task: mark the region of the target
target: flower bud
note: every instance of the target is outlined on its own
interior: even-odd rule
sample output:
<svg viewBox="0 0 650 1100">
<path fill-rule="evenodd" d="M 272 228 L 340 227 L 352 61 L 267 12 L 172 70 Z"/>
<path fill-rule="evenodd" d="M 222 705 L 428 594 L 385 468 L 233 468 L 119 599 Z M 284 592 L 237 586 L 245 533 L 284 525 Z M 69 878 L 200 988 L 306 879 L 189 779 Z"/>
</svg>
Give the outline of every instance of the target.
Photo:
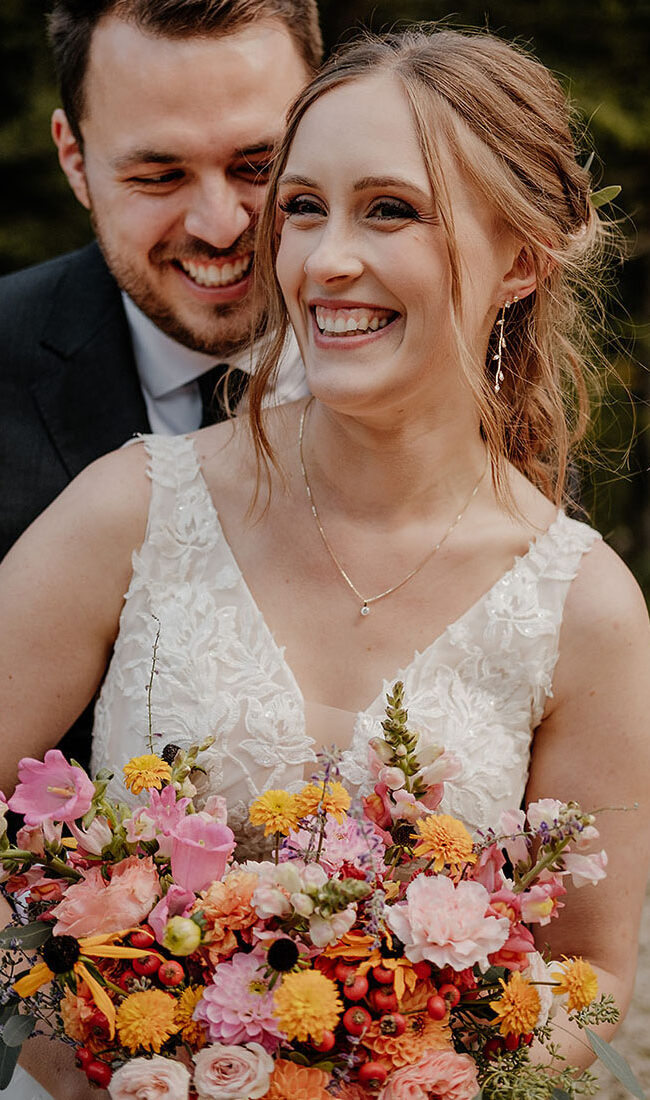
<svg viewBox="0 0 650 1100">
<path fill-rule="evenodd" d="M 199 946 L 201 941 L 201 930 L 198 924 L 192 919 L 174 915 L 165 925 L 162 942 L 164 947 L 174 955 L 181 956 L 191 955 Z"/>
</svg>

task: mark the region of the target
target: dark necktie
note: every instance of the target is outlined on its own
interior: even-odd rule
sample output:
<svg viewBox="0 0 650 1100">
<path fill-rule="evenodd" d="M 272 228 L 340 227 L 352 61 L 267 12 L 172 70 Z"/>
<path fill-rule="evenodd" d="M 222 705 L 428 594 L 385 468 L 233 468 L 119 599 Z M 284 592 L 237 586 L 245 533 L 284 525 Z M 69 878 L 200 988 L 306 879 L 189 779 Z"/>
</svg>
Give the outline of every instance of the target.
<svg viewBox="0 0 650 1100">
<path fill-rule="evenodd" d="M 220 363 L 211 368 L 197 379 L 201 397 L 202 409 L 201 428 L 208 426 L 226 419 L 228 415 L 228 407 L 234 411 L 245 392 L 249 379 L 249 375 L 235 366 L 229 370 L 228 364 Z"/>
</svg>

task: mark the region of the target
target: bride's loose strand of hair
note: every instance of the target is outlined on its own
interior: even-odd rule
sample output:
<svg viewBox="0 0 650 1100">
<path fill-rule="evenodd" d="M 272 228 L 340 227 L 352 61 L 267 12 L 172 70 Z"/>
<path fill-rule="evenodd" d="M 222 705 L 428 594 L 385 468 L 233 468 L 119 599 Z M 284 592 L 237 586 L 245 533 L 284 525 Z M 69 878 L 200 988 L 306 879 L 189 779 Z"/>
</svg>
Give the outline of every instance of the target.
<svg viewBox="0 0 650 1100">
<path fill-rule="evenodd" d="M 381 38 L 368 35 L 336 54 L 293 104 L 271 176 L 265 208 L 261 217 L 256 263 L 256 290 L 267 304 L 266 349 L 253 376 L 249 393 L 249 414 L 260 474 L 270 483 L 270 464 L 278 466 L 264 426 L 261 401 L 275 374 L 287 335 L 288 321 L 275 271 L 278 242 L 277 185 L 299 124 L 309 107 L 327 91 L 368 75 L 391 72 L 403 85 L 436 201 L 437 217 L 445 236 L 451 272 L 451 317 L 461 366 L 475 395 L 497 495 L 506 507 L 513 507 L 505 466 L 510 462 L 557 505 L 565 502 L 568 465 L 590 422 L 590 409 L 607 366 L 598 338 L 605 325 L 600 293 L 608 261 L 621 254 L 619 233 L 590 204 L 590 172 L 579 164 L 570 125 L 570 109 L 556 77 L 523 50 L 488 34 L 418 28 Z M 463 319 L 463 271 L 453 223 L 453 208 L 439 157 L 441 141 L 502 222 L 523 242 L 538 279 L 535 292 L 513 304 L 506 316 L 507 344 L 503 359 L 504 382 L 495 396 L 492 360 L 498 335 L 494 328 L 484 363 L 478 363 L 465 342 Z"/>
</svg>

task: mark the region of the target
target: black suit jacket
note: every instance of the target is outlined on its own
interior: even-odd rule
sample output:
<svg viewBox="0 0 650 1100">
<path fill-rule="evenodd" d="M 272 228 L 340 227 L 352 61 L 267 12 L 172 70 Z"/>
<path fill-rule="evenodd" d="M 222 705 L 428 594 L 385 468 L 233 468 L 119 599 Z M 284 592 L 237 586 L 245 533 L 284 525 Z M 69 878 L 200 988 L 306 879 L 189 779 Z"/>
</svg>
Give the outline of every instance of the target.
<svg viewBox="0 0 650 1100">
<path fill-rule="evenodd" d="M 136 432 L 150 430 L 119 290 L 95 243 L 80 250 L 0 279 L 0 559 L 34 518 L 41 513 L 74 476 L 96 458 L 120 446 Z M 88 709 L 66 737 L 63 748 L 84 763 L 88 761 L 92 708 Z M 52 639 L 52 659 L 56 661 L 56 639 Z"/>
</svg>

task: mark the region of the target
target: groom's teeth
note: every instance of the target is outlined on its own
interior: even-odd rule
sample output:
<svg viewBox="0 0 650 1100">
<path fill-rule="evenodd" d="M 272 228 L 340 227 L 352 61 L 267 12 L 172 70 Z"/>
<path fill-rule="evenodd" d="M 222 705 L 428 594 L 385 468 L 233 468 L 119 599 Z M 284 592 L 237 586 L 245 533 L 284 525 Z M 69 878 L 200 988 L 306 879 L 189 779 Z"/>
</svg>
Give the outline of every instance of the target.
<svg viewBox="0 0 650 1100">
<path fill-rule="evenodd" d="M 197 263 L 190 261 L 179 261 L 181 267 L 199 286 L 209 287 L 226 286 L 239 281 L 249 271 L 254 254 L 249 253 L 222 265 Z"/>
<path fill-rule="evenodd" d="M 378 311 L 371 313 L 367 307 L 353 307 L 346 309 L 327 309 L 321 306 L 316 306 L 314 310 L 316 322 L 320 331 L 329 335 L 348 335 L 354 333 L 364 334 L 369 331 L 374 332 L 385 327 L 397 316 L 391 311 Z"/>
</svg>

